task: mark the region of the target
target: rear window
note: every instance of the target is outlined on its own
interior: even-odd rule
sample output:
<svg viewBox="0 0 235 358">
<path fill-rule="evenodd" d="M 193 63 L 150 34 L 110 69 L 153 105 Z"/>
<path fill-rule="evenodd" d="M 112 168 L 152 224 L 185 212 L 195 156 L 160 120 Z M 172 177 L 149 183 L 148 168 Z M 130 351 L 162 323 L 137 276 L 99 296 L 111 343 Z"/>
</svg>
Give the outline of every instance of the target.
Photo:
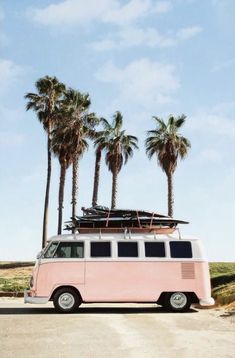
<svg viewBox="0 0 235 358">
<path fill-rule="evenodd" d="M 138 247 L 137 242 L 118 242 L 118 257 L 138 257 Z"/>
<path fill-rule="evenodd" d="M 111 257 L 111 243 L 109 242 L 91 242 L 91 252 L 90 256 L 93 257 Z"/>
<path fill-rule="evenodd" d="M 170 242 L 170 247 L 171 257 L 174 258 L 192 258 L 192 249 L 191 242 L 182 241 L 172 242 L 174 241 Z"/>
<path fill-rule="evenodd" d="M 162 242 L 145 242 L 145 256 L 148 257 L 165 257 L 165 244 Z"/>
<path fill-rule="evenodd" d="M 54 255 L 55 258 L 84 258 L 84 243 L 82 242 L 60 242 L 60 243 L 58 246 Z"/>
</svg>

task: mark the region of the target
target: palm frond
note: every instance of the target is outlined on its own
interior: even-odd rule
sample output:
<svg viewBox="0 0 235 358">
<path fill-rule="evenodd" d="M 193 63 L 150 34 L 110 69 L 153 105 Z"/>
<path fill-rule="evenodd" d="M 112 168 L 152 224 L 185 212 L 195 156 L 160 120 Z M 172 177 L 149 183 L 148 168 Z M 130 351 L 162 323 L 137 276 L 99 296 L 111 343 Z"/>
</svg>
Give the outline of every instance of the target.
<svg viewBox="0 0 235 358">
<path fill-rule="evenodd" d="M 188 154 L 188 150 L 191 146 L 189 140 L 179 134 L 178 135 L 178 131 L 185 122 L 186 116 L 184 115 L 177 117 L 170 115 L 167 123 L 157 117 L 153 117 L 157 122 L 157 128 L 153 130 L 148 130 L 145 142 L 146 153 L 149 159 L 156 155 L 159 164 L 162 169 L 168 174 L 173 173 L 177 165 L 178 157 L 182 159 Z"/>
</svg>

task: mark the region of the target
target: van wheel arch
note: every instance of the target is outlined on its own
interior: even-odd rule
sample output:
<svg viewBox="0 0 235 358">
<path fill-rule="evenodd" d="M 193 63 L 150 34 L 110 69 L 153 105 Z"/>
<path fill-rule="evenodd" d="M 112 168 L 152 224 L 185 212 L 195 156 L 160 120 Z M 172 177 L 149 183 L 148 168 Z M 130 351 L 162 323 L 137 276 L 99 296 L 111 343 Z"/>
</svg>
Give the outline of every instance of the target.
<svg viewBox="0 0 235 358">
<path fill-rule="evenodd" d="M 78 296 L 81 303 L 83 302 L 82 296 L 81 295 L 78 289 L 73 286 L 69 285 L 61 285 L 63 286 L 59 286 L 55 288 L 52 294 L 51 293 L 50 301 L 53 301 L 55 295 L 59 290 L 63 289 L 67 290 L 65 289 L 72 289 L 77 296 Z"/>
</svg>

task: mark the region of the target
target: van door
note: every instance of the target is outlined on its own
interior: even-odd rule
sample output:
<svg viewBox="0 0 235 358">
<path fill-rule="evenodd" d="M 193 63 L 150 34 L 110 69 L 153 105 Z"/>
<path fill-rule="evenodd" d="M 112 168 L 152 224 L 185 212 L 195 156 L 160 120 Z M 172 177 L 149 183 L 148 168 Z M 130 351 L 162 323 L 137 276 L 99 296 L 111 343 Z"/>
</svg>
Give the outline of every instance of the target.
<svg viewBox="0 0 235 358">
<path fill-rule="evenodd" d="M 84 242 L 79 241 L 67 242 L 62 242 L 61 240 L 58 244 L 54 253 L 48 257 L 46 252 L 44 257 L 41 261 L 37 279 L 37 294 L 41 296 L 49 296 L 53 292 L 56 287 L 67 285 L 76 286 L 81 292 L 84 285 L 85 279 L 85 270 L 84 247 Z"/>
</svg>

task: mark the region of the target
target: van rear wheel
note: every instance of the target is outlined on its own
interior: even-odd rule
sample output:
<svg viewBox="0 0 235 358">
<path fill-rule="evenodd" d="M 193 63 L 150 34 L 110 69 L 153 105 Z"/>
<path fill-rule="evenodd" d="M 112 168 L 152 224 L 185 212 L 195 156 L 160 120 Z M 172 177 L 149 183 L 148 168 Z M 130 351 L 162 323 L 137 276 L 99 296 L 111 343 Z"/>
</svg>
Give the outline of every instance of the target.
<svg viewBox="0 0 235 358">
<path fill-rule="evenodd" d="M 185 293 L 181 292 L 174 292 L 166 295 L 165 299 L 164 306 L 167 310 L 178 312 L 184 312 L 189 310 L 191 303 L 190 297 Z"/>
<path fill-rule="evenodd" d="M 62 288 L 57 291 L 54 296 L 53 300 L 54 306 L 57 312 L 62 313 L 70 313 L 76 311 L 79 306 L 81 303 L 81 301 L 79 297 L 73 289 L 68 287 L 69 288 Z"/>
</svg>

